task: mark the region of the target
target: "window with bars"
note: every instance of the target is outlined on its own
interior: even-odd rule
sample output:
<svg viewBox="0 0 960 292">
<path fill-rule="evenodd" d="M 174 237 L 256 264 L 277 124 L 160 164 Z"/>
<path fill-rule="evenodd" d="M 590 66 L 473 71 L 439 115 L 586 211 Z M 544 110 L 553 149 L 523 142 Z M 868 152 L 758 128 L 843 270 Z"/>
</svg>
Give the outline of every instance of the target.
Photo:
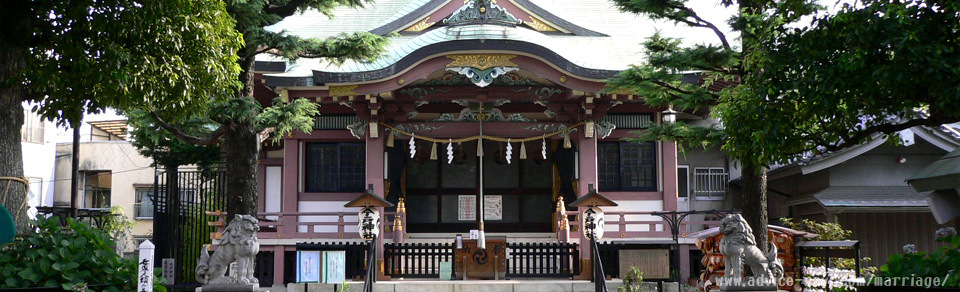
<svg viewBox="0 0 960 292">
<path fill-rule="evenodd" d="M 304 153 L 305 157 L 304 166 L 304 190 L 308 192 L 360 192 L 364 191 L 365 173 L 365 145 L 361 143 L 306 143 Z"/>
<path fill-rule="evenodd" d="M 726 193 L 726 186 L 729 176 L 726 170 L 722 167 L 709 167 L 705 168 L 694 168 L 694 193 L 698 199 L 722 199 Z"/>
<path fill-rule="evenodd" d="M 622 142 L 599 142 L 598 147 L 598 173 L 599 191 L 657 191 L 656 158 L 656 148 L 653 142 L 638 143 Z"/>
</svg>

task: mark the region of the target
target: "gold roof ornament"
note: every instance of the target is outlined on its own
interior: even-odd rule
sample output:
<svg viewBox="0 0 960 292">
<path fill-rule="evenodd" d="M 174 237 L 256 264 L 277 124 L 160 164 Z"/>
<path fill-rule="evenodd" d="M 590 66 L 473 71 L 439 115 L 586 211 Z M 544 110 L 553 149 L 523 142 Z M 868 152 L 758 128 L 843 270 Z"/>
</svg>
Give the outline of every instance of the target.
<svg viewBox="0 0 960 292">
<path fill-rule="evenodd" d="M 518 56 L 517 55 L 511 54 L 455 54 L 446 56 L 454 61 L 446 65 L 446 67 L 472 67 L 480 70 L 484 70 L 495 67 L 518 67 L 519 65 L 510 60 Z"/>
<path fill-rule="evenodd" d="M 359 94 L 354 91 L 359 85 L 348 85 L 346 86 L 329 86 L 329 96 L 333 97 L 338 96 L 354 96 Z"/>
</svg>

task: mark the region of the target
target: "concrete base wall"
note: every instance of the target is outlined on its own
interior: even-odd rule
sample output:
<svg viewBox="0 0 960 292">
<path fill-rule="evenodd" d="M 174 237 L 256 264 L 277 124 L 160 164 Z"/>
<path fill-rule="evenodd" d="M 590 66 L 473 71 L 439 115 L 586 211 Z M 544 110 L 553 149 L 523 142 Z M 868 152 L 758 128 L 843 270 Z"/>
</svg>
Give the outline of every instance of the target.
<svg viewBox="0 0 960 292">
<path fill-rule="evenodd" d="M 587 281 L 559 280 L 492 280 L 490 281 L 383 281 L 375 284 L 374 291 L 383 292 L 431 292 L 435 291 L 454 292 L 576 292 L 594 292 L 594 283 Z M 297 283 L 292 283 L 283 288 L 270 288 L 270 291 L 281 292 L 334 292 L 341 288 L 341 284 Z M 661 291 L 657 282 L 644 282 L 645 291 L 652 292 Z M 607 285 L 607 291 L 616 291 L 623 283 L 618 280 L 608 280 Z M 347 282 L 350 288 L 346 291 L 362 291 L 364 282 Z M 679 285 L 675 283 L 664 283 L 664 292 L 679 292 Z"/>
</svg>

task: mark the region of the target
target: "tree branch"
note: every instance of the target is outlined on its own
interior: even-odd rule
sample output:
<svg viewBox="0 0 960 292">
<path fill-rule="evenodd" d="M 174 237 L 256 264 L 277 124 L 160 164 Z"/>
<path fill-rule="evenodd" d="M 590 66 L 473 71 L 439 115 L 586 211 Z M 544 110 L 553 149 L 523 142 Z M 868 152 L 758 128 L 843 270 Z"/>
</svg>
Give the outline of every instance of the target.
<svg viewBox="0 0 960 292">
<path fill-rule="evenodd" d="M 689 13 L 689 17 L 693 18 L 696 22 L 691 21 L 686 19 L 682 19 L 676 18 L 675 21 L 681 22 L 691 26 L 697 27 L 708 28 L 712 30 L 717 36 L 725 49 L 730 50 L 732 49 L 724 33 L 720 31 L 718 27 L 712 23 L 702 18 L 694 11 L 686 6 L 681 5 L 679 6 L 673 6 L 672 8 L 680 10 Z"/>
<path fill-rule="evenodd" d="M 272 14 L 277 15 L 283 18 L 293 15 L 299 7 L 307 2 L 306 0 L 292 0 L 282 5 L 269 4 L 264 8 L 264 12 L 268 14 Z"/>
<path fill-rule="evenodd" d="M 149 111 L 151 115 L 157 122 L 160 126 L 178 138 L 188 143 L 203 146 L 216 144 L 220 142 L 220 138 L 225 134 L 225 126 L 221 126 L 207 137 L 199 137 L 187 134 L 176 127 L 164 121 L 156 111 Z"/>
<path fill-rule="evenodd" d="M 693 95 L 694 93 L 690 91 L 682 89 L 661 81 L 650 81 L 653 83 L 657 85 L 676 92 L 687 95 Z M 704 93 L 706 93 L 715 98 L 719 98 L 719 95 L 716 94 L 708 91 Z M 710 103 L 714 105 L 717 103 L 715 102 Z"/>
</svg>

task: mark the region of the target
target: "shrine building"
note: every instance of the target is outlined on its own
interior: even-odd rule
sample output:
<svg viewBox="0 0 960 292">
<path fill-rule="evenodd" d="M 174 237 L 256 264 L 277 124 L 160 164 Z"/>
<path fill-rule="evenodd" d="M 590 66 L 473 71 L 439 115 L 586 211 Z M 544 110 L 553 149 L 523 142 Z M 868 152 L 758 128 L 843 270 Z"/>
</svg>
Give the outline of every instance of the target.
<svg viewBox="0 0 960 292">
<path fill-rule="evenodd" d="M 338 64 L 315 58 L 288 60 L 264 54 L 256 59 L 256 98 L 265 105 L 278 96 L 286 100 L 306 98 L 320 105 L 313 132 L 288 135 L 279 143 L 263 140 L 258 171 L 261 257 L 273 257 L 257 264 L 272 266 L 274 284 L 294 282 L 296 251 L 329 243 L 360 243 L 358 208 L 344 206 L 367 192 L 395 206 L 379 209 L 378 263 L 382 279 L 441 278 L 439 262 L 454 261 L 457 235 L 467 241 L 482 224 L 487 248 L 498 259 L 498 277 L 515 278 L 537 277 L 588 278 L 592 249 L 582 227 L 586 205 L 570 206 L 593 191 L 611 204 L 597 205 L 604 211 L 600 249 L 610 258 L 606 271 L 612 279 L 622 277 L 624 265 L 644 265 L 645 279 L 668 279 L 671 264 L 690 274 L 689 241 L 670 257 L 674 242 L 669 223 L 654 213 L 683 210 L 677 191 L 686 192 L 687 169 L 678 167 L 677 145 L 667 141 L 636 143 L 623 141 L 648 125 L 693 116 L 643 104 L 642 97 L 627 92 L 601 93 L 607 79 L 643 60 L 641 42 L 655 31 L 636 15 L 619 12 L 609 1 L 455 0 L 380 0 L 361 9 L 337 9 L 333 20 L 315 11 L 293 16 L 272 28 L 303 37 L 325 37 L 360 31 L 392 36 L 386 52 L 373 61 L 350 61 Z M 698 232 L 711 223 L 683 223 L 678 233 Z M 463 266 L 453 266 L 455 277 L 463 276 Z M 529 245 L 541 245 L 536 253 Z M 678 170 L 684 172 L 678 185 Z"/>
</svg>

